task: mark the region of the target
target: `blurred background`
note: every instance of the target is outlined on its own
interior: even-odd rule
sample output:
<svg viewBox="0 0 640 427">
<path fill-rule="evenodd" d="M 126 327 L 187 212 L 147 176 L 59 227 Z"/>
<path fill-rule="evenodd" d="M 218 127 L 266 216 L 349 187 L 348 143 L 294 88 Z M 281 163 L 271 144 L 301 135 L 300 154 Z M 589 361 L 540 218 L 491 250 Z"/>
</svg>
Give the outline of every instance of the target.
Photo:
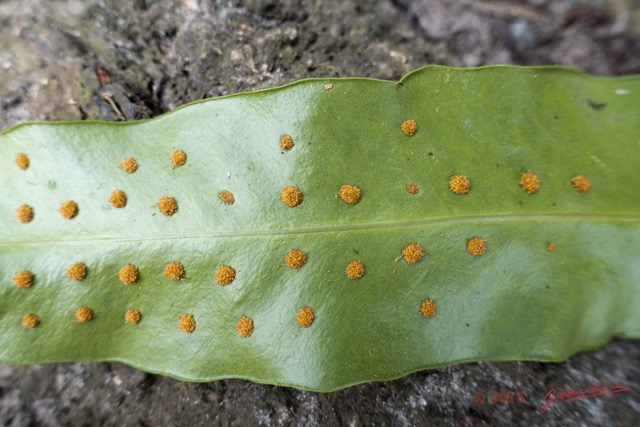
<svg viewBox="0 0 640 427">
<path fill-rule="evenodd" d="M 412 70 L 428 64 L 468 67 L 495 64 L 539 65 L 560 64 L 601 75 L 640 74 L 640 0 L 526 0 L 514 1 L 430 0 L 277 1 L 267 0 L 67 0 L 0 0 L 0 129 L 32 120 L 131 120 L 157 116 L 186 103 L 208 97 L 274 87 L 303 78 L 361 76 L 395 80 Z M 14 367 L 0 364 L 0 426 L 28 426 L 299 425 L 393 425 L 401 426 L 424 425 L 476 426 L 485 425 L 634 425 L 640 417 L 640 342 L 618 340 L 599 350 L 582 353 L 561 364 L 511 362 L 467 364 L 418 373 L 396 381 L 360 385 L 336 393 L 320 394 L 235 380 L 198 384 L 188 383 L 141 372 L 117 363 L 104 363 Z M 634 391 L 558 405 L 543 414 L 537 413 L 547 390 L 589 389 L 599 380 L 604 385 L 626 385 Z M 526 399 L 522 405 L 491 405 L 473 401 L 477 392 L 522 391 Z"/>
</svg>

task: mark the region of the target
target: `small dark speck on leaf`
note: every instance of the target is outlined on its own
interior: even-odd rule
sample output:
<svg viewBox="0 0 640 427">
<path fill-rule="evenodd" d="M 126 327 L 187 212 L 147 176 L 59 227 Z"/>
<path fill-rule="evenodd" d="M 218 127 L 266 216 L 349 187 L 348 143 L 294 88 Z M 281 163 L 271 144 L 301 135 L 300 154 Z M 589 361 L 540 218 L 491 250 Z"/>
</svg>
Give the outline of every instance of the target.
<svg viewBox="0 0 640 427">
<path fill-rule="evenodd" d="M 558 119 L 559 117 L 560 116 L 556 115 L 555 114 L 554 119 Z"/>
<path fill-rule="evenodd" d="M 544 286 L 548 289 L 549 289 L 551 288 L 547 285 Z"/>
<path fill-rule="evenodd" d="M 465 323 L 468 328 L 470 326 L 469 323 Z"/>
<path fill-rule="evenodd" d="M 591 99 L 588 99 L 587 101 L 590 107 L 591 107 L 594 109 L 601 109 L 605 107 L 608 104 L 604 103 L 597 102 Z"/>
<path fill-rule="evenodd" d="M 357 249 L 353 249 L 354 253 L 357 255 L 359 255 L 359 251 Z"/>
<path fill-rule="evenodd" d="M 434 153 L 430 151 L 428 154 L 428 156 L 433 156 L 434 154 Z"/>
</svg>

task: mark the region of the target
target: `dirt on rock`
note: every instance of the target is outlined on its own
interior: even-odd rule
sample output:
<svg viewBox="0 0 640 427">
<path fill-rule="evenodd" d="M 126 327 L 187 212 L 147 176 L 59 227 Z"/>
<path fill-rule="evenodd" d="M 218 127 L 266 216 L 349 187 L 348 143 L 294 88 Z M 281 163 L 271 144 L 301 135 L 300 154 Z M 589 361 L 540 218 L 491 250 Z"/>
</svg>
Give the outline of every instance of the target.
<svg viewBox="0 0 640 427">
<path fill-rule="evenodd" d="M 412 70 L 433 63 L 463 67 L 500 63 L 525 65 L 562 64 L 605 75 L 640 73 L 640 3 L 635 0 L 531 0 L 507 1 L 435 0 L 274 1 L 270 0 L 66 0 L 0 1 L 0 129 L 28 121 L 75 120 L 132 120 L 160 115 L 193 100 L 273 87 L 303 78 L 361 76 L 395 80 Z M 65 364 L 21 367 L 0 365 L 0 425 L 11 426 L 307 425 L 312 426 L 337 425 L 462 425 L 633 425 L 640 417 L 640 342 L 618 340 L 599 350 L 581 353 L 560 364 L 511 362 L 465 364 L 413 374 L 393 382 L 364 384 L 333 393 L 321 394 L 236 380 L 189 383 L 142 372 L 117 363 Z M 587 389 L 599 381 L 604 385 L 624 384 L 634 391 L 568 403 L 560 402 L 543 415 L 538 411 L 548 390 Z M 522 391 L 526 398 L 523 404 L 494 405 L 473 400 L 476 392 Z"/>
</svg>

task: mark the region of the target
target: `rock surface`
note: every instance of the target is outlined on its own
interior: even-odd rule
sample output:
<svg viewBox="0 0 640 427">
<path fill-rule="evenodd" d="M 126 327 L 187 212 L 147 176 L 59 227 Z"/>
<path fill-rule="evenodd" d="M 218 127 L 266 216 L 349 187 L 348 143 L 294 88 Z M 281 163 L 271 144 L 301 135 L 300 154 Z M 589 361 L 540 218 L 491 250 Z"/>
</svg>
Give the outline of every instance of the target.
<svg viewBox="0 0 640 427">
<path fill-rule="evenodd" d="M 507 63 L 524 65 L 563 64 L 599 74 L 640 74 L 640 5 L 633 1 L 522 0 L 497 2 L 462 0 L 405 0 L 305 1 L 105 0 L 31 1 L 5 0 L 0 7 L 0 129 L 25 121 L 94 119 L 129 120 L 159 115 L 191 101 L 225 94 L 274 87 L 302 78 L 362 76 L 396 80 L 409 71 L 430 63 L 461 66 Z M 165 425 L 463 425 L 633 425 L 640 417 L 640 342 L 618 340 L 604 348 L 579 354 L 561 364 L 511 362 L 466 364 L 413 374 L 392 382 L 363 384 L 338 392 L 323 394 L 233 380 L 196 384 L 144 373 L 117 363 L 74 364 L 20 367 L 0 365 L 0 424 L 5 426 L 58 425 L 152 426 Z M 633 391 L 568 403 L 557 402 L 544 415 L 538 411 L 548 390 L 588 389 L 599 381 L 604 385 L 625 385 Z M 484 392 L 489 400 L 491 391 L 523 392 L 524 404 L 493 404 L 473 401 L 476 392 Z"/>
</svg>

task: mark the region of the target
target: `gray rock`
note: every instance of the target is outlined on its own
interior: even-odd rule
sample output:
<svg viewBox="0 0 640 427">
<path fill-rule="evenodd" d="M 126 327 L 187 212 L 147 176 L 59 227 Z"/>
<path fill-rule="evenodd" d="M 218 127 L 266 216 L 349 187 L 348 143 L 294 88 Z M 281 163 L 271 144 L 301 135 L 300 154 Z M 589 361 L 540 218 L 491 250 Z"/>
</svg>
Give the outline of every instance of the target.
<svg viewBox="0 0 640 427">
<path fill-rule="evenodd" d="M 594 8 L 576 0 L 509 2 L 438 0 L 277 1 L 136 0 L 129 2 L 113 0 L 28 1 L 4 0 L 0 7 L 0 129 L 25 121 L 85 119 L 123 120 L 161 114 L 190 101 L 231 93 L 273 87 L 305 77 L 366 76 L 392 80 L 428 63 L 460 66 L 508 63 L 531 65 L 553 63 L 576 66 L 593 73 L 612 74 L 640 73 L 639 5 L 623 1 L 603 15 Z M 117 363 L 67 364 L 25 367 L 0 365 L 0 424 L 8 426 L 42 426 L 277 425 L 398 425 L 524 425 L 634 425 L 640 417 L 640 342 L 618 340 L 599 350 L 584 352 L 558 364 L 526 362 L 470 363 L 417 373 L 392 382 L 364 384 L 333 393 L 322 394 L 233 380 L 196 384 L 148 374 Z M 598 380 L 604 385 L 626 385 L 634 391 L 567 403 L 557 402 L 544 414 L 538 413 L 546 391 L 591 388 Z M 473 401 L 477 392 L 523 392 L 523 403 L 492 404 Z M 95 73 L 100 68 L 107 72 L 108 81 Z"/>
<path fill-rule="evenodd" d="M 513 46 L 516 51 L 523 51 L 534 48 L 537 44 L 537 39 L 531 23 L 525 19 L 519 19 L 510 24 L 509 31 L 510 40 Z"/>
</svg>

